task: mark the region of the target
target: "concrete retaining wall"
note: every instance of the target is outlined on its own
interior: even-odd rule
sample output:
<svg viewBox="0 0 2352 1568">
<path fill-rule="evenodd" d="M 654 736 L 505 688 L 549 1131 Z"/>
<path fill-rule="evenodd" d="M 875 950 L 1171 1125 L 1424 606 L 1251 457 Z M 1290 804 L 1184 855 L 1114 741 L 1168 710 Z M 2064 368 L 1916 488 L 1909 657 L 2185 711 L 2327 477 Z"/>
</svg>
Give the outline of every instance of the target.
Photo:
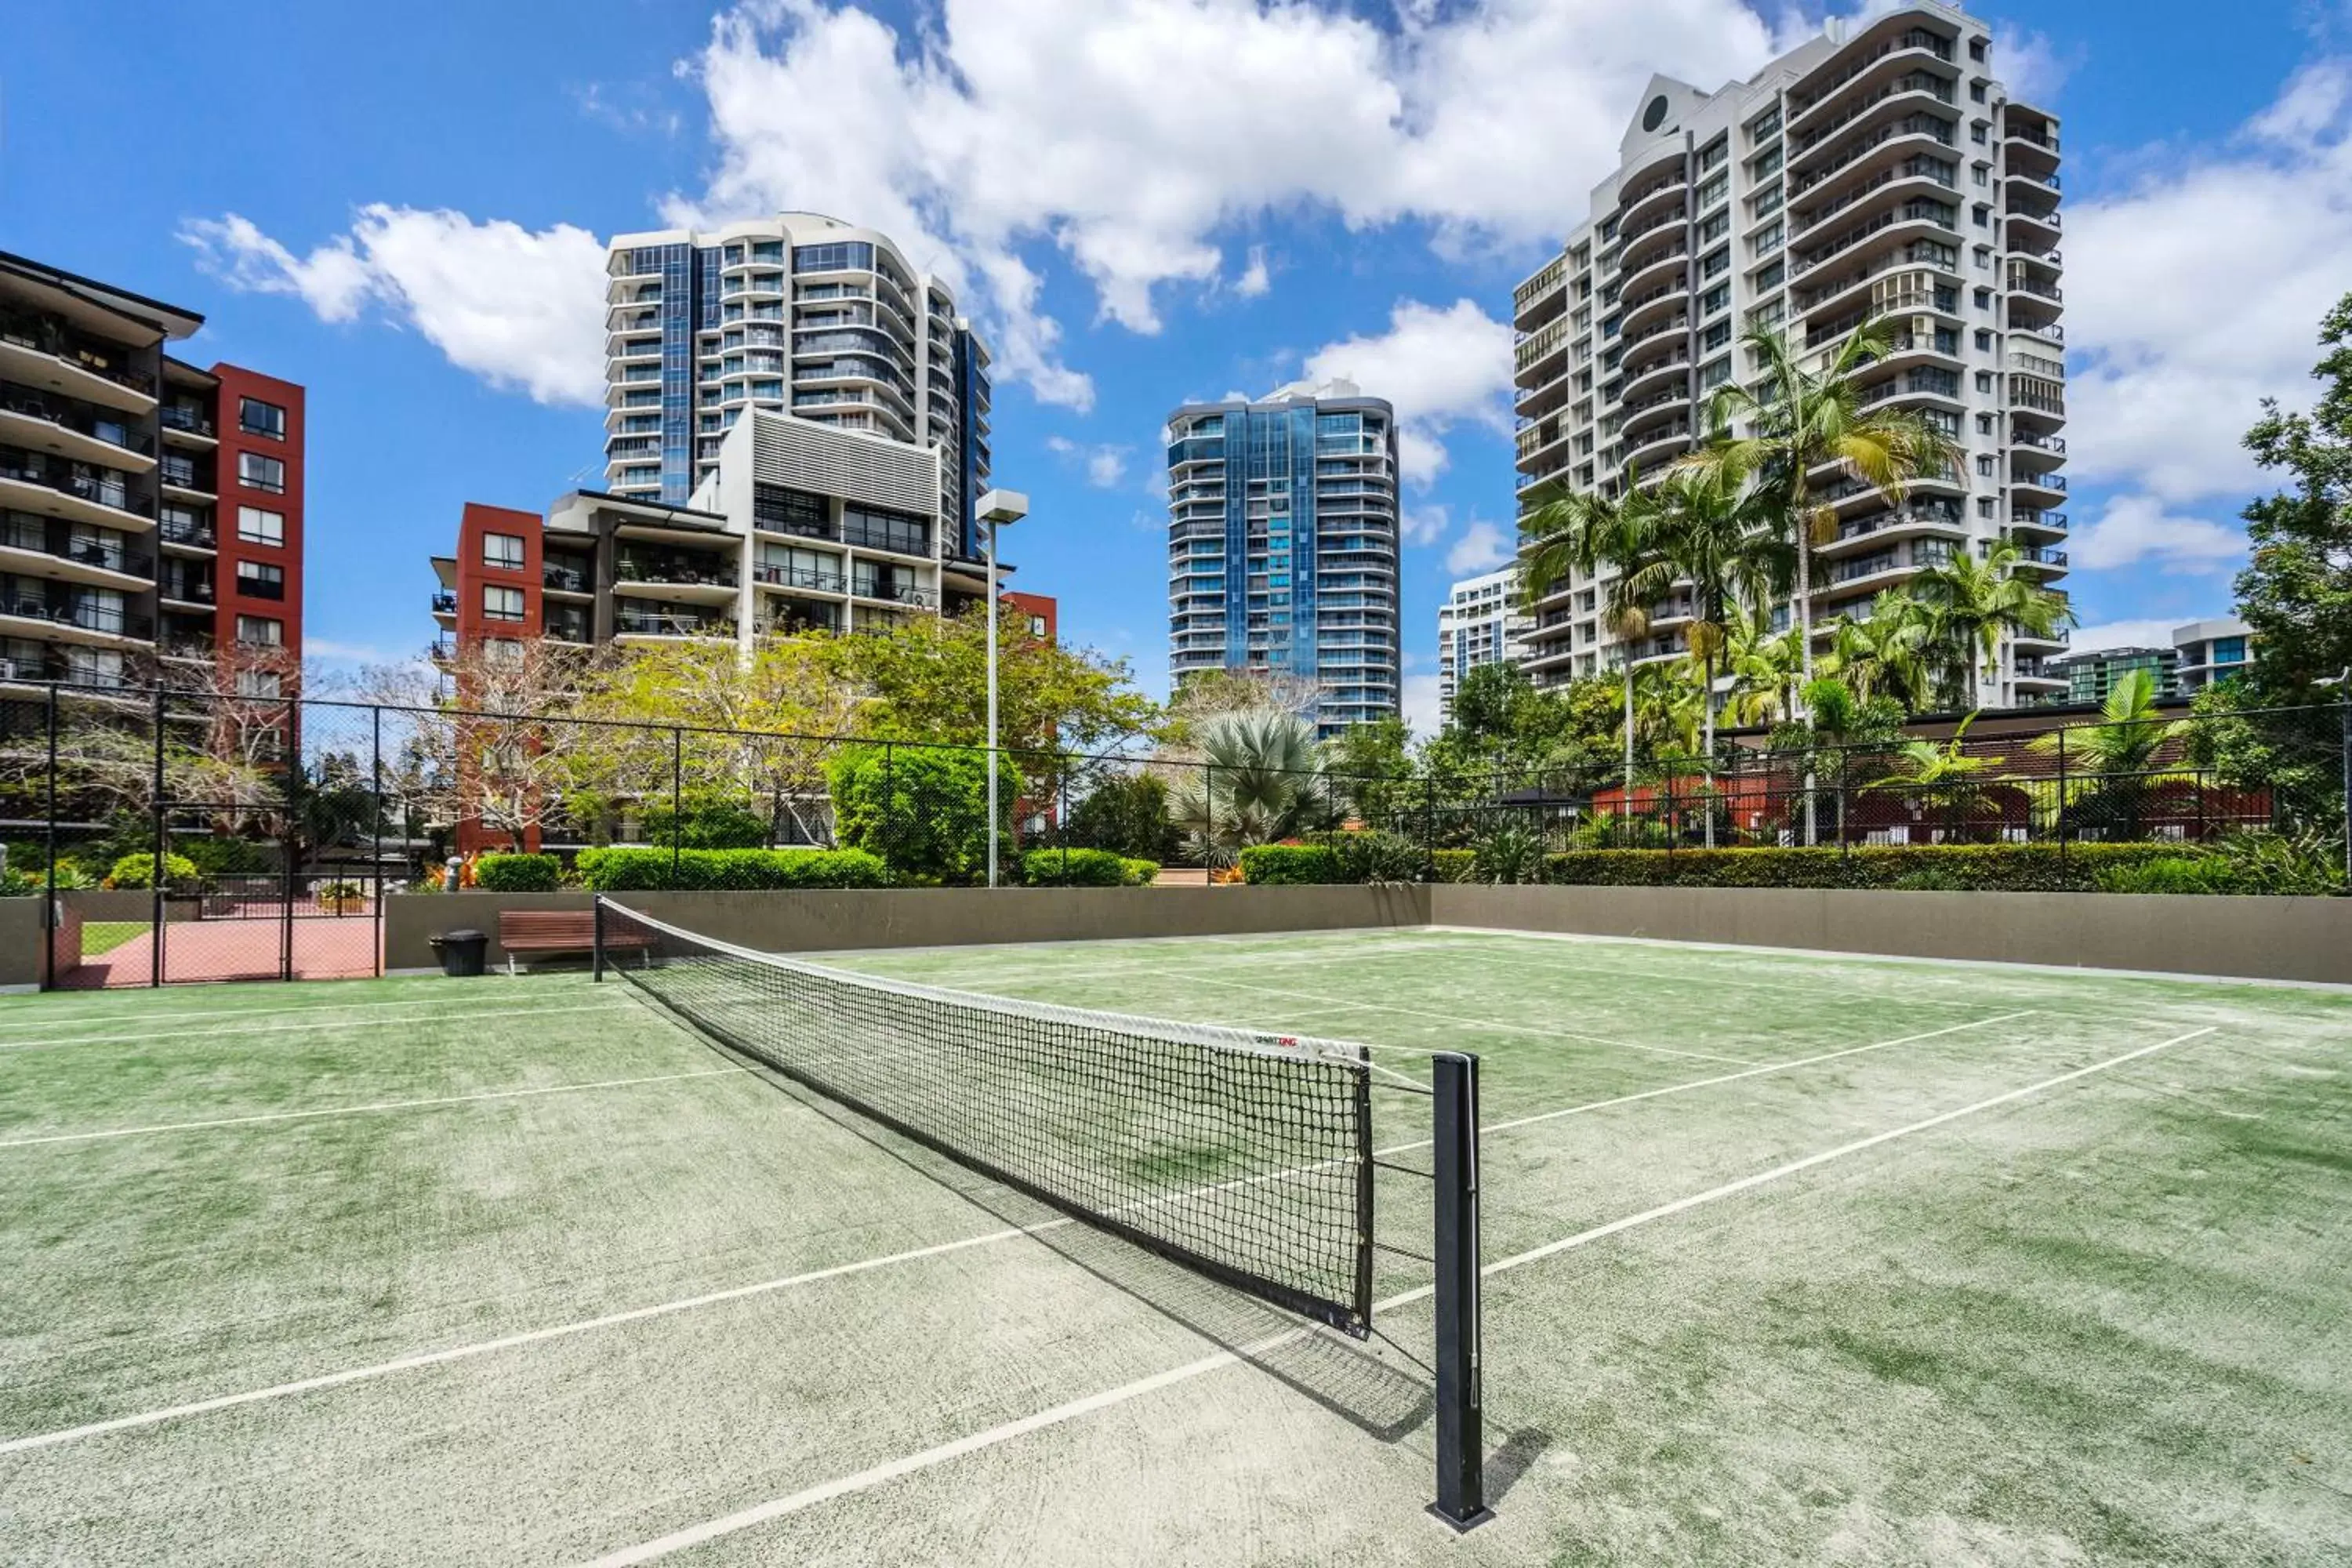
<svg viewBox="0 0 2352 1568">
<path fill-rule="evenodd" d="M 1190 889 L 1047 889 L 638 893 L 625 900 L 648 914 L 762 951 L 803 952 L 1420 926 L 1429 922 L 1430 889 L 1420 887 L 1233 887 Z M 588 894 L 397 895 L 385 900 L 384 962 L 388 973 L 435 967 L 430 937 L 453 930 L 478 929 L 491 936 L 490 960 L 503 964 L 506 955 L 497 942 L 498 912 L 503 910 L 586 910 Z"/>
<path fill-rule="evenodd" d="M 1713 889 L 1440 886 L 1430 890 L 1434 924 L 1624 936 L 1851 952 L 2352 984 L 2352 900 L 2088 894 Z"/>
<path fill-rule="evenodd" d="M 44 958 L 44 899 L 37 897 L 13 897 L 0 900 L 0 991 L 24 990 L 39 986 Z"/>
</svg>

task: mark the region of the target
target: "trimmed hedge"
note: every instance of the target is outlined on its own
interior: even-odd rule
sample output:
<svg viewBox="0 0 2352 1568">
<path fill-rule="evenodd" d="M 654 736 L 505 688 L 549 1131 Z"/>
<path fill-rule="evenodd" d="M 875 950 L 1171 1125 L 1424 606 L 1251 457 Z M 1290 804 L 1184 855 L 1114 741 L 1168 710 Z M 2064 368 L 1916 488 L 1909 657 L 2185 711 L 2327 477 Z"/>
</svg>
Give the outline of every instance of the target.
<svg viewBox="0 0 2352 1568">
<path fill-rule="evenodd" d="M 1444 883 L 1468 883 L 1475 880 L 1477 852 L 1470 849 L 1439 849 L 1434 852 L 1435 880 Z"/>
<path fill-rule="evenodd" d="M 879 888 L 887 884 L 887 868 L 877 857 L 858 849 L 688 849 L 607 847 L 582 851 L 575 862 L 584 886 L 593 891 L 819 889 Z"/>
<path fill-rule="evenodd" d="M 2178 844 L 2044 844 L 1833 847 L 1589 851 L 1550 856 L 1546 879 L 1556 884 L 1588 886 L 1662 886 L 1803 889 L 1938 889 L 2003 891 L 2099 891 L 2103 872 L 2186 858 Z"/>
<path fill-rule="evenodd" d="M 1064 886 L 1105 887 L 1148 885 L 1157 878 L 1160 863 L 1149 859 L 1123 857 L 1108 850 L 1095 848 L 1051 848 L 1028 851 L 1022 858 L 1022 880 L 1028 887 Z"/>
<path fill-rule="evenodd" d="M 114 861 L 107 880 L 113 889 L 143 889 L 152 887 L 155 859 L 152 853 L 142 852 L 124 856 Z M 196 866 L 185 857 L 176 854 L 167 854 L 164 864 L 164 874 L 167 883 L 183 884 L 194 881 L 200 876 Z"/>
<path fill-rule="evenodd" d="M 1338 852 L 1325 845 L 1273 844 L 1245 847 L 1240 851 L 1240 863 L 1246 884 L 1263 886 L 1320 885 L 1344 882 Z"/>
<path fill-rule="evenodd" d="M 558 889 L 562 864 L 556 856 L 545 854 L 489 853 L 479 856 L 474 865 L 475 887 L 483 891 L 514 893 L 551 892 Z"/>
</svg>

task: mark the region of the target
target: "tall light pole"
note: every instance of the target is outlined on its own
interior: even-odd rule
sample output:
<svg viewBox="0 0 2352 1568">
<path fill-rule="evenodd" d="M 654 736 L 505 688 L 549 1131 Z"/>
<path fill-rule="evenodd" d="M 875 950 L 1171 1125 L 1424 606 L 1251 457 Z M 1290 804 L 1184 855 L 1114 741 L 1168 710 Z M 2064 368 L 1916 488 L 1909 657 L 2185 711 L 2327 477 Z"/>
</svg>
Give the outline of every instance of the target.
<svg viewBox="0 0 2352 1568">
<path fill-rule="evenodd" d="M 987 845 L 987 887 L 997 887 L 999 872 L 999 841 L 998 601 L 996 545 L 999 528 L 1026 517 L 1029 503 L 1024 494 L 993 489 L 979 497 L 975 509 L 978 519 L 985 527 L 986 624 L 986 721 L 988 752 L 986 759 Z"/>
</svg>

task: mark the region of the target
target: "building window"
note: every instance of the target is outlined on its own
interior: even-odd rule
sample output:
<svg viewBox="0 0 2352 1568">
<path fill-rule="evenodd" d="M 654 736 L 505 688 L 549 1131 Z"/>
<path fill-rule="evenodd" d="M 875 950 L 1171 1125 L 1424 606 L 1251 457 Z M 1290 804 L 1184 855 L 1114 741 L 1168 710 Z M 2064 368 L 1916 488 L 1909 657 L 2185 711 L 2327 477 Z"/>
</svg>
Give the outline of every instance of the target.
<svg viewBox="0 0 2352 1568">
<path fill-rule="evenodd" d="M 483 613 L 487 619 L 519 621 L 524 618 L 524 594 L 520 588 L 485 584 L 483 591 Z"/>
<path fill-rule="evenodd" d="M 236 641 L 248 646 L 276 647 L 284 645 L 284 623 L 279 619 L 239 615 L 235 621 Z"/>
<path fill-rule="evenodd" d="M 1703 366 L 1699 373 L 1698 383 L 1701 392 L 1710 391 L 1728 382 L 1731 376 L 1731 360 L 1727 356 L 1714 361 Z"/>
<path fill-rule="evenodd" d="M 284 543 L 284 517 L 282 513 L 257 508 L 241 506 L 238 510 L 237 536 L 241 542 L 281 547 Z"/>
<path fill-rule="evenodd" d="M 1730 298 L 1729 285 L 1726 283 L 1706 291 L 1701 298 L 1701 310 L 1703 315 L 1711 314 L 1727 308 Z"/>
<path fill-rule="evenodd" d="M 283 493 L 285 489 L 285 465 L 281 459 L 256 453 L 243 452 L 238 456 L 238 475 L 240 482 L 247 488 L 272 493 Z"/>
<path fill-rule="evenodd" d="M 243 432 L 282 440 L 286 435 L 286 411 L 282 406 L 247 396 L 240 399 L 239 427 Z"/>
<path fill-rule="evenodd" d="M 236 578 L 237 593 L 250 597 L 283 599 L 285 591 L 283 568 L 278 564 L 247 560 L 236 562 Z"/>
<path fill-rule="evenodd" d="M 524 541 L 521 536 L 499 533 L 488 533 L 484 536 L 483 564 L 488 567 L 514 571 L 521 570 L 524 565 Z"/>
<path fill-rule="evenodd" d="M 1784 261 L 1776 260 L 1758 271 L 1754 279 L 1754 289 L 1759 293 L 1766 292 L 1780 288 L 1785 279 L 1786 268 Z"/>
<path fill-rule="evenodd" d="M 1708 180 L 1699 187 L 1696 199 L 1697 206 L 1703 210 L 1723 200 L 1727 193 L 1727 174 L 1717 174 Z"/>
<path fill-rule="evenodd" d="M 282 695 L 281 677 L 278 671 L 240 668 L 235 674 L 236 691 L 240 698 L 276 699 Z"/>
<path fill-rule="evenodd" d="M 1995 474 L 1995 458 L 1990 455 L 1979 455 L 1975 460 L 1977 472 L 1979 476 L 1990 478 Z"/>
</svg>

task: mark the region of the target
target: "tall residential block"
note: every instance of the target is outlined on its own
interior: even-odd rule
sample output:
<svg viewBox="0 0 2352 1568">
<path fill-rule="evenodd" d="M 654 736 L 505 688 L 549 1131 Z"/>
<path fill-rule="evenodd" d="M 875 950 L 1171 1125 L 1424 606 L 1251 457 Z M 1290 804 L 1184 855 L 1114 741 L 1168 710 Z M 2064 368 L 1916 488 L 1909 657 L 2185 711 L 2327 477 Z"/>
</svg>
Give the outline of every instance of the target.
<svg viewBox="0 0 2352 1568">
<path fill-rule="evenodd" d="M 104 688 L 145 684 L 158 658 L 226 665 L 222 650 L 241 649 L 236 680 L 250 695 L 271 695 L 299 668 L 302 589 L 305 399 L 302 386 L 223 363 L 205 370 L 171 356 L 165 346 L 197 331 L 204 319 L 194 312 L 20 257 L 0 254 L 0 682 L 61 680 Z"/>
<path fill-rule="evenodd" d="M 682 505 L 716 471 L 722 440 L 751 408 L 788 412 L 801 419 L 937 453 L 939 494 L 926 509 L 947 521 L 963 554 L 980 550 L 971 503 L 989 487 L 989 354 L 943 282 L 917 269 L 887 237 L 816 214 L 788 213 L 703 233 L 683 229 L 617 236 L 608 246 L 606 490 L 625 499 Z"/>
<path fill-rule="evenodd" d="M 1392 406 L 1344 381 L 1285 386 L 1262 400 L 1184 405 L 1171 416 L 1168 427 L 1171 678 L 1176 684 L 1203 670 L 1265 671 L 1309 679 L 1319 689 L 1314 722 L 1325 739 L 1351 725 L 1399 716 L 1401 710 L 1398 571 L 1397 430 Z"/>
<path fill-rule="evenodd" d="M 1527 634 L 1533 623 L 1521 605 L 1520 574 L 1515 567 L 1454 583 L 1438 614 L 1440 717 L 1450 721 L 1459 683 L 1474 669 L 1488 664 L 1519 664 L 1525 659 Z"/>
<path fill-rule="evenodd" d="M 1824 470 L 1837 520 L 1815 557 L 1815 623 L 1865 614 L 1873 595 L 1963 550 L 1982 552 L 2006 536 L 2023 551 L 2020 570 L 2044 585 L 2065 576 L 2065 423 L 2058 121 L 2012 97 L 1998 79 L 1988 26 L 1948 5 L 1921 2 L 1824 33 L 1745 80 L 1710 90 L 1655 77 L 1633 109 L 1615 172 L 1594 189 L 1588 219 L 1515 294 L 1518 480 L 1524 504 L 1553 488 L 1614 493 L 1630 471 L 1654 477 L 1706 435 L 1703 406 L 1715 389 L 1759 371 L 1738 341 L 1750 327 L 1780 331 L 1814 365 L 1864 321 L 1886 329 L 1892 351 L 1866 370 L 1864 401 L 1914 409 L 1943 429 L 1963 452 L 1958 474 L 1916 482 L 1899 505 L 1867 486 Z M 1546 685 L 1680 651 L 1687 602 L 1670 595 L 1637 645 L 1620 647 L 1601 616 L 1607 580 L 1575 574 L 1538 606 L 1527 668 Z M 1995 702 L 2030 702 L 2065 689 L 2045 661 L 2063 649 L 2064 637 L 2005 643 Z"/>
</svg>

